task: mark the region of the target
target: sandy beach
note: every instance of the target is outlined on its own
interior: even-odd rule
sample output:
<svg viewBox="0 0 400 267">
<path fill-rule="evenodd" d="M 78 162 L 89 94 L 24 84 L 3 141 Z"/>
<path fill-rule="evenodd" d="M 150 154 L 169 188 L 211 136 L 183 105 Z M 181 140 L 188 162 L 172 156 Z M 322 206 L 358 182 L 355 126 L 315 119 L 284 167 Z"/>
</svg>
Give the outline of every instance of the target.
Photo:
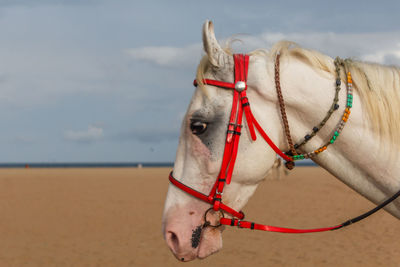
<svg viewBox="0 0 400 267">
<path fill-rule="evenodd" d="M 400 266 L 400 221 L 385 212 L 381 211 L 366 220 L 339 231 L 301 235 L 294 235 L 260 232 L 234 228 L 227 228 L 224 233 L 224 247 L 222 251 L 204 260 L 184 264 L 177 261 L 166 246 L 161 233 L 161 219 L 164 201 L 168 185 L 169 168 L 81 168 L 77 169 L 0 169 L 0 266 L 184 266 Z M 364 199 L 320 168 L 314 167 L 299 167 L 288 176 L 280 179 L 266 180 L 260 187 L 245 209 L 247 219 L 266 224 L 302 228 L 328 226 L 340 223 L 373 207 L 371 203 Z"/>
</svg>

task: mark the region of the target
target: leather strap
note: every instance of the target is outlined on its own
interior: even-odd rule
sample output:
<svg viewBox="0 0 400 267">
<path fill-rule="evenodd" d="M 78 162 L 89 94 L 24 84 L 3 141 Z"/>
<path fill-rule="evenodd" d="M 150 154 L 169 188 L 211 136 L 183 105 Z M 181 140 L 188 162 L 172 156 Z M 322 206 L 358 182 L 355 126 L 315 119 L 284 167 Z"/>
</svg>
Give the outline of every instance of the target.
<svg viewBox="0 0 400 267">
<path fill-rule="evenodd" d="M 300 229 L 288 228 L 280 227 L 265 225 L 247 221 L 242 221 L 239 219 L 220 218 L 220 224 L 225 225 L 238 226 L 239 228 L 243 228 L 266 231 L 272 232 L 289 233 L 303 233 L 322 232 L 326 231 L 335 230 L 342 227 L 342 225 L 337 225 L 337 226 L 321 228 L 309 229 Z"/>
</svg>

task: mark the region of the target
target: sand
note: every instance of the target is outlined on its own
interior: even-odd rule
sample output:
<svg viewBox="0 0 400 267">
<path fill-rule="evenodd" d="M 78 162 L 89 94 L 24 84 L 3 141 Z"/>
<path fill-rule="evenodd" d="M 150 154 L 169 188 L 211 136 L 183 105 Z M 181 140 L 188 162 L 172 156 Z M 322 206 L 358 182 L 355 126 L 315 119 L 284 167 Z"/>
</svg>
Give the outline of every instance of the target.
<svg viewBox="0 0 400 267">
<path fill-rule="evenodd" d="M 281 266 L 400 266 L 400 221 L 382 211 L 366 220 L 339 231 L 303 235 L 293 235 L 262 232 L 233 228 L 226 229 L 224 233 L 224 247 L 222 251 L 204 260 L 185 263 L 178 262 L 166 246 L 161 233 L 161 216 L 168 183 L 167 176 L 169 168 L 135 168 L 83 169 L 0 169 L 0 266 L 182 266 Z M 336 224 L 355 216 L 374 206 L 321 169 L 314 167 L 299 167 L 288 176 L 279 180 L 267 180 L 260 187 L 245 209 L 247 219 L 272 225 L 295 227 L 318 227 Z"/>
</svg>

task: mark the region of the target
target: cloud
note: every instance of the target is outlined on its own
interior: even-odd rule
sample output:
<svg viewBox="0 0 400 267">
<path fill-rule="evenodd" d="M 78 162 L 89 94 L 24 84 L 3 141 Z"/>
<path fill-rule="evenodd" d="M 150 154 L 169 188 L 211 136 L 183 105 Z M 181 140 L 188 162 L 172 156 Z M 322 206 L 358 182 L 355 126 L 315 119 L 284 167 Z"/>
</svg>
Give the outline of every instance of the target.
<svg viewBox="0 0 400 267">
<path fill-rule="evenodd" d="M 65 139 L 71 141 L 81 143 L 91 143 L 100 139 L 103 138 L 104 134 L 103 132 L 103 128 L 97 126 L 89 125 L 87 130 L 77 131 L 70 130 L 65 132 L 65 136 L 64 134 Z"/>
<path fill-rule="evenodd" d="M 263 48 L 267 49 L 273 46 L 273 44 L 281 40 L 287 40 L 295 42 L 303 47 L 317 50 L 333 57 L 339 56 L 344 57 L 350 57 L 362 60 L 375 62 L 383 64 L 400 64 L 400 32 L 374 33 L 339 33 L 327 32 L 293 33 L 265 32 L 261 34 L 252 36 L 246 35 L 237 35 L 233 37 L 242 41 L 234 42 L 232 46 L 236 52 L 246 53 L 256 49 Z M 151 46 L 127 49 L 126 51 L 133 59 L 138 60 L 147 61 L 162 67 L 192 66 L 198 64 L 202 49 L 201 42 L 183 47 L 163 46 Z M 225 43 L 227 39 L 219 41 Z"/>
<path fill-rule="evenodd" d="M 199 62 L 201 55 L 202 47 L 200 43 L 193 44 L 183 47 L 161 46 L 150 46 L 135 48 L 127 49 L 126 53 L 136 60 L 141 60 L 150 62 L 160 66 L 179 67 L 193 66 Z"/>
<path fill-rule="evenodd" d="M 164 129 L 160 127 L 161 128 L 150 128 L 138 129 L 127 131 L 121 132 L 114 134 L 111 138 L 112 140 L 121 142 L 126 141 L 137 141 L 145 143 L 156 143 L 173 140 L 177 140 L 179 136 L 179 129 L 173 128 Z"/>
<path fill-rule="evenodd" d="M 400 64 L 400 32 L 376 33 L 335 33 L 331 32 L 325 33 L 272 33 L 266 32 L 254 37 L 247 37 L 243 38 L 244 43 L 252 49 L 260 48 L 260 44 L 265 43 L 267 47 L 271 47 L 276 41 L 285 40 L 294 41 L 303 47 L 317 50 L 332 57 L 338 56 L 355 58 L 361 60 L 374 62 L 384 64 Z"/>
</svg>

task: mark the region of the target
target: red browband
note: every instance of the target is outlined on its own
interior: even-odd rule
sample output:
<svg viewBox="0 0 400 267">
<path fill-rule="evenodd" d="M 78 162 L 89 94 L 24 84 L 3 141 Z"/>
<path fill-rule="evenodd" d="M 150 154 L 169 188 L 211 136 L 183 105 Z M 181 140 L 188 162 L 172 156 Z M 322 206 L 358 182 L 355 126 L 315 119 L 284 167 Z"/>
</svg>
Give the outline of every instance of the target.
<svg viewBox="0 0 400 267">
<path fill-rule="evenodd" d="M 241 134 L 243 114 L 244 113 L 250 134 L 252 140 L 256 140 L 256 134 L 254 128 L 255 127 L 259 133 L 273 150 L 286 161 L 293 161 L 293 159 L 282 152 L 272 141 L 258 123 L 251 111 L 249 101 L 246 94 L 247 86 L 247 76 L 249 60 L 249 55 L 234 54 L 235 74 L 235 79 L 234 83 L 229 83 L 215 80 L 205 79 L 201 82 L 205 84 L 229 89 L 233 89 L 233 99 L 231 112 L 229 122 L 227 129 L 227 134 L 221 168 L 215 183 L 208 196 L 182 183 L 174 178 L 171 171 L 169 178 L 170 182 L 178 188 L 199 199 L 212 205 L 215 211 L 221 210 L 231 214 L 234 218 L 220 218 L 220 224 L 225 225 L 237 226 L 241 228 L 245 228 L 268 231 L 286 233 L 303 233 L 320 232 L 338 229 L 356 222 L 374 213 L 392 201 L 400 195 L 400 191 L 396 194 L 372 210 L 336 226 L 312 229 L 298 229 L 286 228 L 257 224 L 253 222 L 243 221 L 244 215 L 242 211 L 238 212 L 226 205 L 222 203 L 222 197 L 224 186 L 230 183 L 238 151 L 239 139 Z M 195 80 L 193 85 L 197 86 L 197 81 Z"/>
</svg>

